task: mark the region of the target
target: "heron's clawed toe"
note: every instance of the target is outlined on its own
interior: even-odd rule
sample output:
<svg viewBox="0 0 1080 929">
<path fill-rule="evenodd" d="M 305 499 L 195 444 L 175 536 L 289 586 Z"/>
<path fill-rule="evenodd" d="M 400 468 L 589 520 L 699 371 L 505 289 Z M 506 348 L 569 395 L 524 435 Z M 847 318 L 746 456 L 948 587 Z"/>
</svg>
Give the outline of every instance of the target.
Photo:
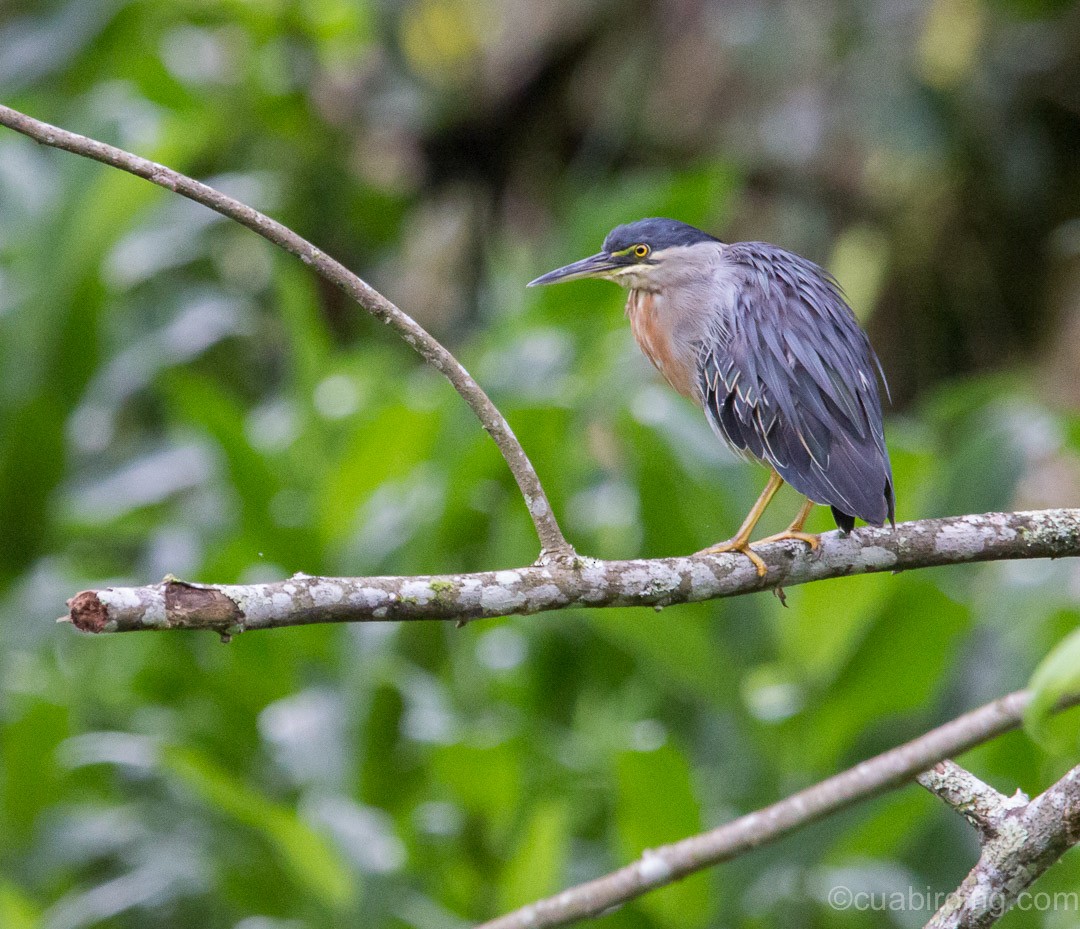
<svg viewBox="0 0 1080 929">
<path fill-rule="evenodd" d="M 754 565 L 759 577 L 765 577 L 768 569 L 766 564 L 757 553 L 752 550 L 748 541 L 737 537 L 736 538 L 719 543 L 701 550 L 696 555 L 718 554 L 732 552 L 740 552 L 750 559 Z"/>
<path fill-rule="evenodd" d="M 789 529 L 782 532 L 758 540 L 755 544 L 760 545 L 775 542 L 790 540 L 800 541 L 808 545 L 811 551 L 818 549 L 820 545 L 820 538 L 818 534 L 807 533 L 799 530 Z"/>
</svg>

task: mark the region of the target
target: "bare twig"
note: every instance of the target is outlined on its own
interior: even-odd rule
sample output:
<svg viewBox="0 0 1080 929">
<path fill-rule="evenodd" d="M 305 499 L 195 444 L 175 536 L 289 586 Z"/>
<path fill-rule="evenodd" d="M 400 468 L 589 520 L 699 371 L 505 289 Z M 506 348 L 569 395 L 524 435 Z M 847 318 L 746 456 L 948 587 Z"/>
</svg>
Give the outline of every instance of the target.
<svg viewBox="0 0 1080 929">
<path fill-rule="evenodd" d="M 996 922 L 1021 899 L 1027 888 L 1070 848 L 1080 840 L 1080 767 L 1077 767 L 1030 803 L 1007 801 L 1012 807 L 996 815 L 995 832 L 984 839 L 978 862 L 948 901 L 927 923 L 926 929 L 985 929 Z"/>
<path fill-rule="evenodd" d="M 949 760 L 944 760 L 917 777 L 918 783 L 937 796 L 967 819 L 978 832 L 984 843 L 999 834 L 1006 816 L 1011 811 L 1025 806 L 1029 799 L 1019 791 L 1013 797 L 1007 797 L 979 779 L 969 771 Z"/>
<path fill-rule="evenodd" d="M 643 853 L 640 859 L 605 876 L 574 887 L 484 924 L 477 929 L 537 929 L 562 925 L 597 914 L 709 866 L 714 865 L 782 837 L 806 825 L 855 803 L 904 784 L 946 757 L 957 754 L 1019 726 L 1031 695 L 1026 690 L 1005 696 L 941 726 L 908 743 L 884 753 L 761 810 L 739 818 L 713 830 Z M 1079 693 L 1058 705 L 1060 709 L 1080 703 Z"/>
<path fill-rule="evenodd" d="M 808 553 L 800 542 L 778 542 L 757 549 L 769 567 L 762 579 L 741 553 L 646 560 L 602 561 L 584 558 L 506 570 L 444 576 L 333 578 L 298 575 L 284 582 L 248 585 L 196 585 L 168 579 L 157 585 L 81 592 L 69 602 L 71 622 L 84 631 L 105 632 L 156 629 L 206 629 L 229 632 L 315 623 L 393 620 L 462 620 L 585 606 L 661 606 L 726 597 L 846 575 L 995 560 L 1080 556 L 1080 509 L 1011 513 L 995 513 L 904 523 L 894 530 L 865 527 L 845 536 L 835 532 L 822 534 L 819 550 Z"/>
<path fill-rule="evenodd" d="M 558 524 L 534 468 L 503 415 L 457 359 L 426 330 L 366 282 L 287 227 L 235 199 L 171 169 L 102 142 L 47 124 L 0 104 L 0 123 L 38 142 L 121 169 L 202 204 L 256 232 L 274 244 L 294 254 L 381 321 L 391 326 L 426 362 L 441 372 L 474 412 L 484 429 L 491 435 L 507 463 L 524 498 L 542 545 L 541 562 L 548 556 L 556 560 L 574 555 Z"/>
</svg>

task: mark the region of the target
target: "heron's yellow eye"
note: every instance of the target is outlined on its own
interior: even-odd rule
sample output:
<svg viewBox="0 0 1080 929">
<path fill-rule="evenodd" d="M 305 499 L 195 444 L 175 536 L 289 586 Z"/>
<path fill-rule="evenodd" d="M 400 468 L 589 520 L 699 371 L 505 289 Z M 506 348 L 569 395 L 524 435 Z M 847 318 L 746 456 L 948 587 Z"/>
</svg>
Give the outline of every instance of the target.
<svg viewBox="0 0 1080 929">
<path fill-rule="evenodd" d="M 650 250 L 649 246 L 642 244 L 638 244 L 633 249 L 633 254 L 639 258 L 644 258 L 649 254 Z"/>
</svg>

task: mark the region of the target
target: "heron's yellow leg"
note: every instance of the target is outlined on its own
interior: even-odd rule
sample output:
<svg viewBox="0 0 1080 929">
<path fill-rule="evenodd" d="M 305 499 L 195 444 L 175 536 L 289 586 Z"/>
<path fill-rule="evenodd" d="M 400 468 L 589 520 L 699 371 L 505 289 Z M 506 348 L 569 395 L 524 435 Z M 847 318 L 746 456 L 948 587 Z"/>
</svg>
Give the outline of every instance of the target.
<svg viewBox="0 0 1080 929">
<path fill-rule="evenodd" d="M 767 570 L 766 564 L 749 546 L 750 535 L 774 496 L 784 482 L 776 470 L 771 470 L 768 482 L 734 537 L 702 550 L 697 554 L 714 554 L 735 551 L 745 554 L 754 564 L 759 576 L 765 577 Z"/>
<path fill-rule="evenodd" d="M 807 498 L 793 521 L 786 530 L 768 537 L 758 540 L 755 544 L 763 544 L 791 539 L 804 542 L 813 550 L 817 549 L 820 543 L 818 535 L 801 531 L 814 505 L 813 501 Z"/>
</svg>

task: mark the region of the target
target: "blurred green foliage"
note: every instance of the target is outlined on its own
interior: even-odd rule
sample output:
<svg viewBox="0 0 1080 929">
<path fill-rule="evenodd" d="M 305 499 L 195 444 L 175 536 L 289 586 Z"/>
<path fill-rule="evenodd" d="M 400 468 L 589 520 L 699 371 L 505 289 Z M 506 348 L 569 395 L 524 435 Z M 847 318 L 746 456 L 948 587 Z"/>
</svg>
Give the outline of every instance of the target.
<svg viewBox="0 0 1080 929">
<path fill-rule="evenodd" d="M 1075 681 L 1080 574 L 1075 563 L 1018 563 L 837 580 L 788 591 L 788 610 L 770 595 L 654 611 L 573 612 L 474 624 L 310 628 L 241 636 L 226 647 L 208 635 L 78 636 L 52 621 L 80 588 L 181 576 L 228 583 L 304 573 L 431 573 L 527 564 L 538 548 L 523 506 L 495 448 L 448 386 L 378 325 L 253 234 L 141 181 L 5 133 L 0 135 L 0 920 L 3 929 L 437 927 L 465 925 L 614 868 L 642 850 L 756 808 L 1026 682 L 1040 660 L 1048 694 Z M 730 534 L 756 495 L 762 475 L 720 450 L 700 415 L 660 385 L 631 342 L 617 289 L 590 283 L 526 293 L 525 280 L 593 250 L 614 223 L 669 214 L 733 238 L 765 238 L 802 251 L 836 271 L 877 342 L 898 400 L 888 426 L 903 519 L 1015 506 L 1075 505 L 1080 499 L 1080 400 L 1075 389 L 1078 223 L 1077 6 L 1065 2 L 933 0 L 912 4 L 633 3 L 289 0 L 266 2 L 10 1 L 0 10 L 0 98 L 14 107 L 170 164 L 265 209 L 370 279 L 449 344 L 511 420 L 578 550 L 605 557 L 686 553 Z M 927 912 L 837 911 L 829 889 L 951 891 L 974 859 L 966 824 L 912 786 L 604 916 L 601 927 L 920 926 Z M 974 750 L 963 760 L 1002 790 L 1040 791 L 1077 760 L 1076 712 Z M 1075 851 L 1040 881 L 1039 890 L 1074 889 L 1080 877 Z M 1071 926 L 1076 913 L 1010 913 L 1005 926 Z M 778 529 L 798 504 L 785 490 L 767 522 Z"/>
</svg>

